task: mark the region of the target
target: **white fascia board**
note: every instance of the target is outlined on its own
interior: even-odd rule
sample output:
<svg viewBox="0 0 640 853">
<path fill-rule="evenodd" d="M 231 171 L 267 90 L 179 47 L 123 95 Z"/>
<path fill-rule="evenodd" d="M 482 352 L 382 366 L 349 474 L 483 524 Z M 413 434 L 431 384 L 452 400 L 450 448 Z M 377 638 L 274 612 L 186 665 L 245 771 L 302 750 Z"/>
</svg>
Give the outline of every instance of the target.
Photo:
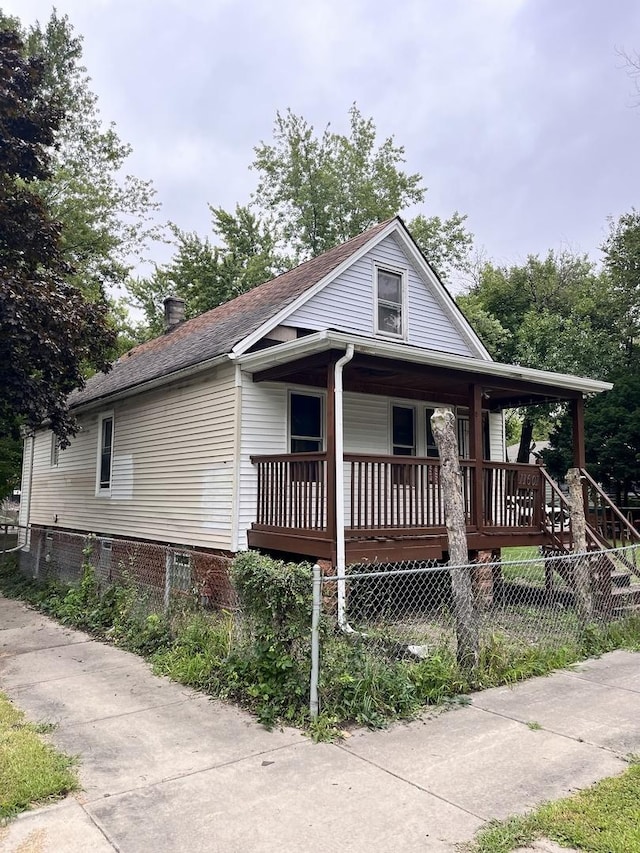
<svg viewBox="0 0 640 853">
<path fill-rule="evenodd" d="M 267 321 L 251 334 L 234 346 L 232 352 L 234 356 L 242 355 L 260 340 L 272 329 L 279 325 L 289 316 L 296 311 L 334 279 L 340 275 L 381 241 L 395 231 L 399 232 L 401 227 L 398 221 L 394 220 L 384 229 L 371 239 L 333 270 Z"/>
<path fill-rule="evenodd" d="M 238 354 L 232 353 L 229 357 L 238 364 L 247 372 L 251 373 L 299 359 L 299 358 L 329 349 L 332 345 L 327 343 L 329 338 L 329 332 L 325 330 L 288 342 L 276 345 L 250 353 Z M 338 342 L 339 347 L 346 347 L 346 343 Z"/>
<path fill-rule="evenodd" d="M 323 331 L 289 342 L 240 356 L 232 356 L 247 372 L 253 372 L 281 364 L 328 349 L 346 349 L 348 344 L 353 344 L 357 353 L 420 364 L 429 367 L 441 367 L 472 373 L 479 373 L 483 376 L 518 380 L 586 393 L 598 393 L 612 389 L 613 383 L 501 363 L 418 348 L 403 344 L 384 341 L 332 331 Z"/>
<path fill-rule="evenodd" d="M 492 357 L 455 302 L 454 298 L 446 289 L 434 271 L 425 259 L 408 231 L 403 228 L 398 228 L 398 234 L 405 248 L 412 258 L 418 268 L 426 278 L 433 289 L 442 309 L 469 344 L 482 360 L 493 361 Z"/>
</svg>

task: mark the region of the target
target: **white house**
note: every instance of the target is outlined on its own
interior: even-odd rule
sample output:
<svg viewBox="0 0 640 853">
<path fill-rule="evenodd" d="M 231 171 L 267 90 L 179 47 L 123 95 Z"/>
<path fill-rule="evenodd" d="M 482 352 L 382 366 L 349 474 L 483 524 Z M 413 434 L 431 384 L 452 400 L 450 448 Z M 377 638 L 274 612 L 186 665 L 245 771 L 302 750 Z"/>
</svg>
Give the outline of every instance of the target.
<svg viewBox="0 0 640 853">
<path fill-rule="evenodd" d="M 575 463 L 583 468 L 582 397 L 612 387 L 607 383 L 494 362 L 427 262 L 400 219 L 396 217 L 197 318 L 181 322 L 179 300 L 167 299 L 167 332 L 121 356 L 109 373 L 96 375 L 70 400 L 81 430 L 63 452 L 45 427 L 25 442 L 20 523 L 32 525 L 32 536 L 72 531 L 179 546 L 187 550 L 224 556 L 251 547 L 333 561 L 388 561 L 443 556 L 447 548 L 439 480 L 439 463 L 428 419 L 436 406 L 451 406 L 457 414 L 471 550 L 548 542 L 540 468 L 506 462 L 502 412 L 507 407 L 568 399 L 574 413 Z"/>
</svg>

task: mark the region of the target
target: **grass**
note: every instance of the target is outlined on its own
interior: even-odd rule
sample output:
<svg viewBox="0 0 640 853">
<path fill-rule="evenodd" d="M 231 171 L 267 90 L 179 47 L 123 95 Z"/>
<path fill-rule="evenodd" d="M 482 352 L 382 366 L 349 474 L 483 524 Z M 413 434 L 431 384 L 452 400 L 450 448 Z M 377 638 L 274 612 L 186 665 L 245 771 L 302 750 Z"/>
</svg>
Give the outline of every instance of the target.
<svg viewBox="0 0 640 853">
<path fill-rule="evenodd" d="M 529 815 L 493 824 L 479 834 L 474 844 L 468 848 L 469 853 L 507 853 L 517 847 L 529 844 L 536 838 L 548 838 L 564 846 L 577 849 L 586 853 L 640 853 L 640 765 L 634 764 L 621 776 L 606 779 L 590 788 L 568 798 L 544 805 Z"/>
<path fill-rule="evenodd" d="M 35 804 L 63 796 L 79 787 L 74 767 L 74 760 L 60 753 L 44 741 L 41 734 L 51 729 L 47 726 L 39 726 L 26 722 L 23 713 L 12 705 L 6 697 L 0 693 L 0 820 L 5 820 Z"/>
</svg>

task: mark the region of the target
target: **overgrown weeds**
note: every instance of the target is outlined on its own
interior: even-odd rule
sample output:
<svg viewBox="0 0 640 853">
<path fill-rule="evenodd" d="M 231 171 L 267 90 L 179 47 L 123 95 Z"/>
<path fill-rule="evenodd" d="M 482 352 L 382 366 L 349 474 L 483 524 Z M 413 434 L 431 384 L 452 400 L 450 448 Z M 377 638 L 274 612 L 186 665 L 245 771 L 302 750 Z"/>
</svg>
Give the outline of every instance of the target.
<svg viewBox="0 0 640 853">
<path fill-rule="evenodd" d="M 307 727 L 318 740 L 335 735 L 338 729 L 350 723 L 378 727 L 394 719 L 414 717 L 428 706 L 463 698 L 473 690 L 512 683 L 570 665 L 584 658 L 622 647 L 640 650 L 640 617 L 634 616 L 609 624 L 590 625 L 579 639 L 532 644 L 511 639 L 502 630 L 483 634 L 480 664 L 472 680 L 461 672 L 456 662 L 455 649 L 443 639 L 430 645 L 423 655 L 415 654 L 389 630 L 358 634 L 344 634 L 326 614 L 321 622 L 320 717 L 311 722 L 308 710 L 310 670 L 311 565 L 287 563 L 249 552 L 237 556 L 231 571 L 240 606 L 240 612 L 195 610 L 188 602 L 166 614 L 151 611 L 125 566 L 119 568 L 116 583 L 101 583 L 91 565 L 92 541 L 88 540 L 80 582 L 74 586 L 25 580 L 14 563 L 0 569 L 0 590 L 28 601 L 61 621 L 150 658 L 155 671 L 218 698 L 230 699 L 249 709 L 268 727 L 281 722 Z"/>
</svg>

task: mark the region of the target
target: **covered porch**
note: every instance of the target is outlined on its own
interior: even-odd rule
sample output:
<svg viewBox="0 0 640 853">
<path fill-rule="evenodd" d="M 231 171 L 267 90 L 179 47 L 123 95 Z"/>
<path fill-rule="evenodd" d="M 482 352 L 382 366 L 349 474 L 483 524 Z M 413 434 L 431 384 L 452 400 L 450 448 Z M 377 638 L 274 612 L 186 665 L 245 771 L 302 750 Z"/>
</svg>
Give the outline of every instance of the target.
<svg viewBox="0 0 640 853">
<path fill-rule="evenodd" d="M 583 395 L 607 389 L 607 383 L 419 349 L 394 343 L 323 331 L 240 357 L 242 369 L 252 374 L 253 383 L 281 383 L 287 387 L 320 389 L 324 392 L 323 433 L 316 449 L 299 442 L 287 453 L 251 455 L 257 478 L 256 516 L 248 533 L 248 546 L 289 554 L 352 563 L 446 558 L 447 543 L 439 460 L 428 440 L 428 417 L 418 425 L 426 434 L 421 443 L 401 439 L 401 431 L 390 421 L 387 453 L 371 452 L 366 441 L 345 451 L 344 394 L 373 395 L 401 402 L 390 407 L 412 408 L 427 416 L 431 406 L 450 406 L 462 413 L 459 433 L 464 503 L 470 552 L 489 551 L 508 546 L 545 545 L 567 541 L 570 534 L 561 496 L 540 465 L 509 463 L 489 452 L 488 417 L 507 408 L 568 401 L 573 418 L 573 460 L 576 467 L 584 468 Z"/>
</svg>

